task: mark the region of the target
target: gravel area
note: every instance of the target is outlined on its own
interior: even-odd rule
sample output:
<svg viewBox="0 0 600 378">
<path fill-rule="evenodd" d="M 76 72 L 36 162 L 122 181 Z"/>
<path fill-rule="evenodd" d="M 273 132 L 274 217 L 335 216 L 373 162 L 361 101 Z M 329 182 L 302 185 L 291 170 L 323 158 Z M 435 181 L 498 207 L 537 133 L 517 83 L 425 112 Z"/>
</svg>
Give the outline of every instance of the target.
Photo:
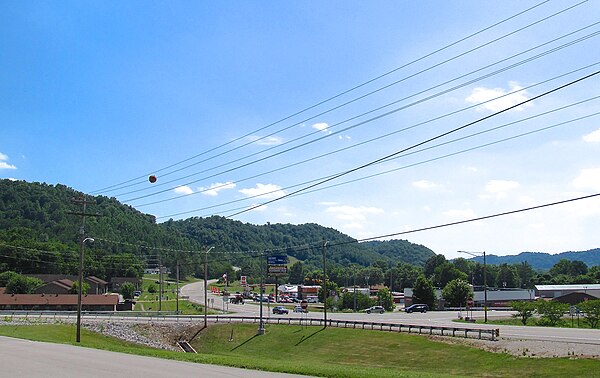
<svg viewBox="0 0 600 378">
<path fill-rule="evenodd" d="M 600 345 L 594 344 L 571 343 L 554 341 L 526 340 L 503 338 L 495 341 L 487 340 L 456 338 L 440 337 L 432 337 L 432 339 L 451 344 L 456 344 L 472 346 L 488 351 L 496 353 L 505 353 L 516 356 L 523 357 L 546 358 L 562 357 L 577 358 L 589 358 L 600 359 Z"/>
</svg>

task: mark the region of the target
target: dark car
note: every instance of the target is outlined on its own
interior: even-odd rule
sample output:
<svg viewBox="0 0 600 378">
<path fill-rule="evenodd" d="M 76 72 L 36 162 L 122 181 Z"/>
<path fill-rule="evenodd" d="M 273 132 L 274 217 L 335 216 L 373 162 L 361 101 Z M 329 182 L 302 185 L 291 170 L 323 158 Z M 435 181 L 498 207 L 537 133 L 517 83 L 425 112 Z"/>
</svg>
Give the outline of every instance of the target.
<svg viewBox="0 0 600 378">
<path fill-rule="evenodd" d="M 407 313 L 418 312 L 424 313 L 428 311 L 428 305 L 426 304 L 414 304 L 405 308 L 405 312 Z"/>
<path fill-rule="evenodd" d="M 364 311 L 368 314 L 372 313 L 378 313 L 383 314 L 385 311 L 384 307 L 380 306 L 373 306 L 369 308 Z"/>
<path fill-rule="evenodd" d="M 272 309 L 273 314 L 288 314 L 289 312 L 290 311 L 286 308 L 282 306 L 277 306 Z"/>
</svg>

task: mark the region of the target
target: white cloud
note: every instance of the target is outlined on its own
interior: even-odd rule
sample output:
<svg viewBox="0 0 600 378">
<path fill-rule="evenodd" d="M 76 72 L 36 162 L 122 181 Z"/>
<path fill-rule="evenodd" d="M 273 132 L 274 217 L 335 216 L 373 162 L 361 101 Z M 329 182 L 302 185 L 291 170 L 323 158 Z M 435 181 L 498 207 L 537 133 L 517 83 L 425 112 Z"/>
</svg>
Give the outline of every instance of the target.
<svg viewBox="0 0 600 378">
<path fill-rule="evenodd" d="M 476 216 L 474 211 L 471 209 L 452 209 L 441 213 L 445 216 L 449 218 L 456 219 L 460 219 L 460 220 L 473 218 Z"/>
<path fill-rule="evenodd" d="M 426 180 L 419 180 L 421 181 L 416 181 L 412 183 L 413 186 L 418 188 L 421 189 L 429 189 L 434 188 L 438 185 L 434 183 L 434 182 Z"/>
<path fill-rule="evenodd" d="M 314 128 L 314 129 L 328 133 L 332 133 L 328 130 L 329 126 L 327 123 L 316 123 L 311 126 Z"/>
<path fill-rule="evenodd" d="M 261 145 L 276 145 L 280 144 L 284 141 L 281 137 L 271 136 L 266 137 L 254 136 L 250 136 L 248 137 L 252 142 L 256 142 L 256 144 Z"/>
<path fill-rule="evenodd" d="M 516 189 L 521 185 L 516 181 L 504 180 L 491 180 L 486 184 L 485 189 L 488 194 L 483 194 L 479 195 L 479 198 L 486 199 L 494 198 L 495 199 L 502 199 L 507 197 L 509 191 Z"/>
<path fill-rule="evenodd" d="M 228 182 L 224 183 L 215 183 L 210 185 L 210 187 L 206 188 L 199 188 L 199 190 L 202 194 L 212 196 L 217 196 L 219 191 L 227 189 L 231 189 L 236 187 L 236 184 L 232 182 Z"/>
<path fill-rule="evenodd" d="M 284 196 L 286 194 L 279 185 L 271 184 L 265 184 L 257 183 L 255 188 L 249 188 L 241 189 L 239 192 L 249 197 L 254 197 L 268 199 L 272 199 Z"/>
<path fill-rule="evenodd" d="M 187 195 L 192 194 L 195 192 L 188 186 L 179 186 L 174 189 L 174 192 L 178 194 L 182 194 Z"/>
<path fill-rule="evenodd" d="M 585 189 L 589 189 L 600 190 L 600 168 L 592 168 L 588 169 L 581 169 L 579 176 L 574 179 L 572 183 L 576 188 Z"/>
<path fill-rule="evenodd" d="M 334 206 L 338 204 L 339 203 L 335 202 L 331 201 L 333 202 L 319 202 L 318 205 L 329 206 Z"/>
<path fill-rule="evenodd" d="M 600 129 L 599 129 L 583 136 L 583 141 L 592 143 L 599 142 L 600 142 Z"/>
<path fill-rule="evenodd" d="M 0 152 L 0 169 L 17 169 L 17 167 L 6 162 L 9 159 L 8 156 Z"/>
<path fill-rule="evenodd" d="M 360 221 L 365 220 L 367 215 L 374 214 L 379 214 L 384 212 L 384 210 L 380 208 L 372 207 L 364 207 L 366 206 L 356 207 L 344 205 L 342 206 L 335 206 L 329 207 L 326 211 L 330 213 L 334 213 L 337 219 L 349 221 Z"/>
<path fill-rule="evenodd" d="M 502 88 L 493 88 L 477 87 L 473 89 L 470 96 L 465 99 L 466 102 L 474 104 L 485 103 L 477 108 L 481 110 L 485 109 L 492 112 L 496 112 L 508 108 L 526 100 L 529 99 L 527 92 L 515 82 L 509 82 L 510 89 L 508 91 Z M 526 107 L 532 106 L 531 103 L 527 103 L 512 110 L 522 111 Z M 492 99 L 505 95 L 511 92 L 517 92 L 494 100 Z"/>
<path fill-rule="evenodd" d="M 501 194 L 517 188 L 521 185 L 516 181 L 504 180 L 491 180 L 486 184 L 485 188 L 487 192 L 494 194 Z"/>
</svg>

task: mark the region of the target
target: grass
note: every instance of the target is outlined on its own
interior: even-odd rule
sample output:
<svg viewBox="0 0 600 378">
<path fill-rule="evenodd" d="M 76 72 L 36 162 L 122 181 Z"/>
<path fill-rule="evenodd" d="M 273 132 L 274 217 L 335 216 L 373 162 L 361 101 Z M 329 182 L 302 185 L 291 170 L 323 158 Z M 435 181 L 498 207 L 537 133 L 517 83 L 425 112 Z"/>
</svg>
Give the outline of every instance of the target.
<svg viewBox="0 0 600 378">
<path fill-rule="evenodd" d="M 328 377 L 395 377 L 410 376 L 433 377 L 514 377 L 517 371 L 520 376 L 537 377 L 589 376 L 600 370 L 600 360 L 559 358 L 547 359 L 516 357 L 505 354 L 497 354 L 461 345 L 451 345 L 433 341 L 422 336 L 366 330 L 288 326 L 268 325 L 266 335 L 256 336 L 257 324 L 230 324 L 210 326 L 192 343 L 199 354 L 188 354 L 159 350 L 140 346 L 82 330 L 82 346 L 135 354 L 188 361 Z M 0 326 L 1 335 L 44 341 L 74 344 L 74 325 L 57 325 L 13 326 Z"/>
<path fill-rule="evenodd" d="M 586 322 L 584 317 L 580 316 L 578 323 L 577 317 L 572 318 L 569 316 L 565 316 L 559 321 L 555 327 L 562 328 L 574 328 L 591 329 L 590 325 Z M 520 318 L 510 317 L 504 318 L 488 318 L 487 324 L 503 325 L 524 326 Z M 549 326 L 546 324 L 540 322 L 540 317 L 533 317 L 528 319 L 527 318 L 526 326 Z M 459 320 L 455 320 L 456 322 L 467 323 L 469 322 Z M 479 323 L 483 322 L 483 319 L 478 319 Z"/>
</svg>

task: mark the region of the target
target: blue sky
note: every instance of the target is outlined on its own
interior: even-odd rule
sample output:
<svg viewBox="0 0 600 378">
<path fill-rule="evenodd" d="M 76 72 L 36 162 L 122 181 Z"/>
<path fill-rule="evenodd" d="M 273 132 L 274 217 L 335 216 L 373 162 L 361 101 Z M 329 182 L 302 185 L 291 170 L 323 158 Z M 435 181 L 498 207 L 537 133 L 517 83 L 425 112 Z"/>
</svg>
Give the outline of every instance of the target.
<svg viewBox="0 0 600 378">
<path fill-rule="evenodd" d="M 0 178 L 64 184 L 84 192 L 107 195 L 158 217 L 158 221 L 216 214 L 226 216 L 304 188 L 324 177 L 351 170 L 600 70 L 599 2 L 569 1 L 457 1 L 391 2 L 386 1 L 278 2 L 99 2 L 38 1 L 0 3 Z M 234 216 L 238 220 L 254 223 L 319 223 L 361 239 L 498 213 L 600 192 L 600 100 L 600 74 L 486 120 L 423 147 L 470 137 L 361 169 L 307 191 Z M 600 199 L 594 198 L 532 212 L 401 236 L 450 257 L 458 256 L 457 250 L 482 251 L 502 255 L 526 251 L 557 252 L 600 247 Z M 463 39 L 530 8 L 525 12 L 467 39 Z M 392 72 L 348 93 L 344 92 L 388 72 Z M 147 182 L 148 174 L 157 174 L 156 184 Z M 335 99 L 295 114 L 339 94 Z"/>
</svg>

